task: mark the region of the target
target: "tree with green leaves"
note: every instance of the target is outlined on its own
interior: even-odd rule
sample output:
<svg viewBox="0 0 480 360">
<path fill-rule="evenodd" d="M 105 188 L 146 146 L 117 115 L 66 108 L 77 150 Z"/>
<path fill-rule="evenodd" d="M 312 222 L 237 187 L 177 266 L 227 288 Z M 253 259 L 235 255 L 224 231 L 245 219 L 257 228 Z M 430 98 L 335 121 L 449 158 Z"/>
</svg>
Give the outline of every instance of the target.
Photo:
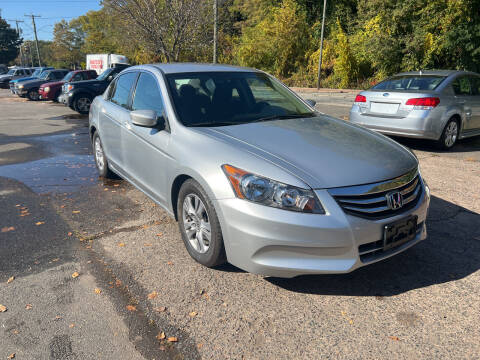
<svg viewBox="0 0 480 360">
<path fill-rule="evenodd" d="M 9 24 L 3 19 L 0 16 L 0 64 L 8 64 L 18 56 L 19 51 L 19 47 L 23 40 L 15 30 L 11 28 Z"/>
</svg>

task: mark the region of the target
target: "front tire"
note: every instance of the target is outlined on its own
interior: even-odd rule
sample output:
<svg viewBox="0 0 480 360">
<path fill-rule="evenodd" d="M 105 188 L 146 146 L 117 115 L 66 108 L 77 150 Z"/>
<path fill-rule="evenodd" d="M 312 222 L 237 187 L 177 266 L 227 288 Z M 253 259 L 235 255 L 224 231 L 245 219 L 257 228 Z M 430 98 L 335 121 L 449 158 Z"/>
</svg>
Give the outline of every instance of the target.
<svg viewBox="0 0 480 360">
<path fill-rule="evenodd" d="M 93 136 L 92 142 L 95 162 L 100 177 L 108 179 L 116 178 L 114 173 L 109 169 L 108 161 L 103 149 L 103 145 L 97 131 Z"/>
<path fill-rule="evenodd" d="M 451 118 L 447 123 L 444 129 L 440 138 L 437 143 L 440 148 L 444 150 L 450 150 L 455 144 L 458 138 L 459 132 L 459 122 L 456 118 Z"/>
<path fill-rule="evenodd" d="M 79 95 L 74 99 L 73 104 L 74 110 L 81 114 L 88 114 L 92 102 L 92 98 L 88 95 Z"/>
<path fill-rule="evenodd" d="M 27 96 L 29 100 L 34 101 L 38 101 L 40 97 L 39 92 L 38 94 L 38 89 L 32 89 L 28 91 Z"/>
<path fill-rule="evenodd" d="M 188 179 L 182 186 L 179 193 L 177 205 L 177 213 L 180 231 L 186 248 L 191 257 L 201 264 L 207 267 L 214 267 L 222 264 L 226 262 L 226 258 L 222 234 L 219 221 L 214 207 L 208 196 L 198 182 L 192 179 Z"/>
</svg>

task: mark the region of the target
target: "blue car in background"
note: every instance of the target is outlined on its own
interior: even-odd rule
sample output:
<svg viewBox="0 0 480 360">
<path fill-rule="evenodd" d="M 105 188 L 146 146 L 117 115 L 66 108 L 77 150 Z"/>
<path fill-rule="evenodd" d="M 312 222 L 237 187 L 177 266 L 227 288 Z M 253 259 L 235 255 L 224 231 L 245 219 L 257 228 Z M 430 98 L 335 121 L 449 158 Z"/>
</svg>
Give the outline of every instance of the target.
<svg viewBox="0 0 480 360">
<path fill-rule="evenodd" d="M 10 92 L 11 90 L 12 94 L 16 94 L 15 91 L 15 84 L 19 82 L 34 80 L 35 79 L 40 78 L 40 77 L 44 71 L 55 69 L 52 67 L 36 67 L 34 72 L 33 72 L 31 76 L 16 79 L 9 82 Z"/>
</svg>

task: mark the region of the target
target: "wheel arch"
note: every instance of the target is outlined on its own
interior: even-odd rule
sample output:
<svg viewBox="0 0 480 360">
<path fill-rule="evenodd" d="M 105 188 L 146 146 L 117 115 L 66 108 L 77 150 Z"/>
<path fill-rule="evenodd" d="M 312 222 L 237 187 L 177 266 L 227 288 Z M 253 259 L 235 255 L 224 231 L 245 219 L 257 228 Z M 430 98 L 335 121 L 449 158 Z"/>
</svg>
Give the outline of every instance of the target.
<svg viewBox="0 0 480 360">
<path fill-rule="evenodd" d="M 190 175 L 185 174 L 181 174 L 176 177 L 173 182 L 171 188 L 170 196 L 170 200 L 172 211 L 176 221 L 178 221 L 177 210 L 177 205 L 179 193 L 180 189 L 183 184 L 183 183 L 192 178 Z"/>
</svg>

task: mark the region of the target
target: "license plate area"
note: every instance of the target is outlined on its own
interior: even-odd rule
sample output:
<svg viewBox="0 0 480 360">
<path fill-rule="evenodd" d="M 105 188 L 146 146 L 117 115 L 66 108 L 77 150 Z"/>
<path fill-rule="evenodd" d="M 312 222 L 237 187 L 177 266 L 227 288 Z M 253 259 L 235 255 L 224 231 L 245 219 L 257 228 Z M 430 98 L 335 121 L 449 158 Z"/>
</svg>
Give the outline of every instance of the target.
<svg viewBox="0 0 480 360">
<path fill-rule="evenodd" d="M 371 102 L 370 105 L 370 111 L 374 113 L 391 114 L 396 114 L 400 105 L 397 103 L 393 103 L 375 102 Z"/>
<path fill-rule="evenodd" d="M 384 251 L 401 245 L 414 239 L 416 235 L 417 230 L 417 226 L 418 216 L 411 216 L 409 217 L 390 224 L 385 225 L 384 229 L 384 233 L 383 246 Z"/>
</svg>

